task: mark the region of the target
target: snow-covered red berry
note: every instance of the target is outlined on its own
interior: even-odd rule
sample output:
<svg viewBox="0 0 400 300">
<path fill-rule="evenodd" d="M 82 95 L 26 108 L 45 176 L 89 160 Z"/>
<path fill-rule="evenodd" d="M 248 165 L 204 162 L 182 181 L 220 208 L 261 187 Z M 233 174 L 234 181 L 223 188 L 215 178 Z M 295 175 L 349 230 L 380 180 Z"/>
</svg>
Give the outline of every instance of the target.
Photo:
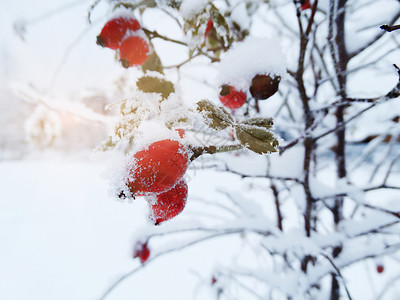
<svg viewBox="0 0 400 300">
<path fill-rule="evenodd" d="M 301 5 L 300 9 L 303 10 L 305 10 L 311 8 L 311 6 L 309 0 L 303 0 L 302 2 L 301 0 Z"/>
<path fill-rule="evenodd" d="M 222 104 L 226 107 L 231 109 L 235 109 L 239 108 L 245 104 L 247 99 L 247 96 L 245 92 L 236 90 L 234 87 L 227 85 L 223 85 L 220 92 L 219 98 Z"/>
<path fill-rule="evenodd" d="M 383 272 L 384 270 L 384 266 L 382 264 L 378 264 L 376 267 L 377 273 L 379 273 L 379 274 Z"/>
<path fill-rule="evenodd" d="M 207 23 L 207 25 L 205 30 L 205 34 L 204 35 L 206 39 L 207 37 L 210 33 L 214 27 L 214 25 L 212 19 L 209 19 Z"/>
<path fill-rule="evenodd" d="M 133 196 L 142 196 L 162 193 L 172 188 L 183 176 L 187 170 L 189 158 L 187 151 L 183 145 L 182 145 L 177 141 L 166 139 L 151 144 L 147 149 L 137 152 L 134 156 L 134 166 L 129 172 L 128 186 Z"/>
<path fill-rule="evenodd" d="M 133 66 L 138 66 L 143 64 L 147 60 L 149 53 L 149 46 L 146 40 L 139 36 L 130 36 L 123 41 L 120 46 L 119 51 L 120 60 L 123 67 L 127 68 Z"/>
<path fill-rule="evenodd" d="M 150 255 L 150 250 L 148 247 L 147 241 L 145 242 L 137 242 L 137 244 L 135 246 L 133 258 L 139 258 L 142 264 L 146 262 Z"/>
<path fill-rule="evenodd" d="M 151 212 L 150 219 L 154 221 L 155 225 L 157 225 L 163 222 L 171 219 L 176 216 L 183 211 L 187 200 L 188 188 L 185 180 L 182 180 L 178 183 L 171 189 L 166 192 L 160 194 L 156 196 L 156 201 L 151 207 Z"/>
<path fill-rule="evenodd" d="M 258 100 L 261 100 L 266 99 L 270 97 L 276 93 L 278 89 L 280 81 L 280 76 L 277 76 L 271 77 L 267 75 L 257 75 L 252 79 L 252 83 L 250 87 L 250 92 L 253 97 Z"/>
<path fill-rule="evenodd" d="M 97 37 L 97 44 L 103 47 L 107 47 L 115 50 L 119 48 L 122 42 L 124 37 L 128 30 L 135 31 L 139 30 L 141 28 L 139 23 L 136 19 L 132 18 L 122 17 L 112 19 L 105 24 L 101 32 Z"/>
<path fill-rule="evenodd" d="M 185 130 L 180 128 L 179 129 L 175 129 L 175 130 L 178 134 L 180 138 L 184 138 L 185 134 Z"/>
</svg>

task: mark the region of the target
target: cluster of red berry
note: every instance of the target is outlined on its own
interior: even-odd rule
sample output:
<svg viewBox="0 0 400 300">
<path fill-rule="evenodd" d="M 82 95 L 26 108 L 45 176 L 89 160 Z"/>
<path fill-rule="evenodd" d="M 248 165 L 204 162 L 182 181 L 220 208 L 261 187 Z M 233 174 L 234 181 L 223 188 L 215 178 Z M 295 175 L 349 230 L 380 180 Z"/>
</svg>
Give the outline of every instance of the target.
<svg viewBox="0 0 400 300">
<path fill-rule="evenodd" d="M 127 185 L 133 197 L 140 196 L 146 196 L 151 204 L 151 213 L 150 218 L 157 225 L 178 215 L 185 207 L 188 192 L 188 188 L 185 180 L 183 177 L 187 169 L 189 161 L 189 155 L 187 149 L 177 141 L 166 139 L 152 143 L 147 149 L 138 152 L 134 154 L 134 165 L 129 171 Z"/>
<path fill-rule="evenodd" d="M 187 169 L 189 161 L 189 154 L 185 147 L 177 141 L 166 139 L 152 143 L 147 149 L 137 152 L 134 156 L 134 165 L 129 171 L 128 187 L 133 197 L 138 196 L 148 196 L 151 209 L 150 218 L 157 225 L 174 217 L 183 211 L 187 200 L 188 188 L 186 181 L 183 177 Z M 150 255 L 150 250 L 147 242 L 138 241 L 135 246 L 133 258 L 139 258 L 142 264 L 146 262 Z M 179 130 L 179 135 L 183 132 Z"/>
<path fill-rule="evenodd" d="M 270 97 L 276 93 L 278 89 L 280 80 L 279 76 L 272 77 L 268 75 L 259 75 L 254 76 L 249 90 L 254 99 L 259 100 L 264 100 Z M 247 100 L 247 95 L 245 91 L 239 91 L 233 87 L 228 85 L 223 85 L 220 92 L 219 97 L 222 104 L 228 108 L 233 109 L 239 108 L 245 104 Z"/>
<path fill-rule="evenodd" d="M 105 24 L 101 31 L 100 35 L 97 36 L 97 44 L 103 47 L 107 47 L 114 50 L 119 50 L 119 56 L 123 67 L 128 68 L 128 67 L 142 65 L 147 60 L 149 52 L 149 47 L 148 43 L 144 37 L 144 34 L 139 23 L 136 19 L 127 17 L 119 17 L 110 20 Z"/>
</svg>

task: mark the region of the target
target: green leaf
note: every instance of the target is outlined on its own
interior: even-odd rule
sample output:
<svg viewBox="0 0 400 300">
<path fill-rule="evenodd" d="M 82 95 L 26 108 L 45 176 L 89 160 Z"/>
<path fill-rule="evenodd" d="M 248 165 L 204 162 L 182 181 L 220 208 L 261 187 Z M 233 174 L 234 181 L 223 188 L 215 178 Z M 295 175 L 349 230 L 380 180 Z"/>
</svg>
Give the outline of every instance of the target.
<svg viewBox="0 0 400 300">
<path fill-rule="evenodd" d="M 230 126 L 232 126 L 234 121 L 231 115 L 223 108 L 217 106 L 208 100 L 202 100 L 197 103 L 197 109 L 201 114 L 206 124 L 210 127 L 216 130 L 222 130 Z"/>
<path fill-rule="evenodd" d="M 142 76 L 144 77 L 139 78 L 136 84 L 138 88 L 142 91 L 146 93 L 160 93 L 165 100 L 171 93 L 175 92 L 174 86 L 172 82 L 160 78 L 148 76 Z"/>
<path fill-rule="evenodd" d="M 259 154 L 266 154 L 277 151 L 276 148 L 279 144 L 277 140 L 272 133 L 265 128 L 252 125 L 239 124 L 235 128 L 237 138 L 243 146 L 252 151 Z"/>
</svg>

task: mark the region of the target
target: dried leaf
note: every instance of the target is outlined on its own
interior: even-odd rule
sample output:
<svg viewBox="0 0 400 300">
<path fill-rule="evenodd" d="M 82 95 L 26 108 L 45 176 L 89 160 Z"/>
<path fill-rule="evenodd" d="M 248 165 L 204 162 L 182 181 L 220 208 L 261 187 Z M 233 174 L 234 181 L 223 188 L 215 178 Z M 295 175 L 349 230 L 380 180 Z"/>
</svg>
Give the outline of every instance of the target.
<svg viewBox="0 0 400 300">
<path fill-rule="evenodd" d="M 148 57 L 141 67 L 143 71 L 143 72 L 150 71 L 154 71 L 164 74 L 163 71 L 163 66 L 159 57 L 155 51 L 152 51 L 152 52 Z"/>
<path fill-rule="evenodd" d="M 222 130 L 232 125 L 234 120 L 230 114 L 223 108 L 217 106 L 208 100 L 202 100 L 197 103 L 197 109 L 202 115 L 206 124 L 210 127 L 216 130 Z"/>
<path fill-rule="evenodd" d="M 236 135 L 241 144 L 250 150 L 259 154 L 265 154 L 278 151 L 276 149 L 277 145 L 278 147 L 278 142 L 276 138 L 275 138 L 273 134 L 263 127 L 259 127 L 251 125 L 240 124 L 235 127 Z"/>
<path fill-rule="evenodd" d="M 171 93 L 175 92 L 174 86 L 173 83 L 164 79 L 159 78 L 150 76 L 144 76 L 140 78 L 139 78 L 136 84 L 139 89 L 144 92 L 149 93 L 160 93 L 165 100 Z"/>
<path fill-rule="evenodd" d="M 245 120 L 246 121 L 241 122 L 241 124 L 248 125 L 256 126 L 258 127 L 262 127 L 266 129 L 268 129 L 272 128 L 273 124 L 273 119 L 271 118 L 264 118 L 256 117 L 258 118 L 253 118 Z"/>
</svg>

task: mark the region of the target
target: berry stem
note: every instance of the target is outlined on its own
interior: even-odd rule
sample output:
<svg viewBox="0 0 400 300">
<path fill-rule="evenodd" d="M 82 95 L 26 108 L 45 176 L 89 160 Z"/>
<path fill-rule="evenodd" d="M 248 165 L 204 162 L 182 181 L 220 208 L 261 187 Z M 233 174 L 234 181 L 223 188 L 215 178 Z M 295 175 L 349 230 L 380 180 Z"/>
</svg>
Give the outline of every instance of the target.
<svg viewBox="0 0 400 300">
<path fill-rule="evenodd" d="M 187 46 L 187 42 L 186 44 L 185 42 L 173 39 L 167 37 L 159 34 L 158 32 L 149 30 L 144 28 L 142 28 L 143 30 L 150 40 L 154 38 L 159 38 L 164 40 L 167 41 L 171 42 L 185 46 Z"/>
<path fill-rule="evenodd" d="M 239 150 L 243 148 L 243 145 L 239 144 L 240 145 L 233 145 L 217 146 L 195 147 L 191 147 L 191 152 L 192 150 L 193 154 L 190 159 L 192 161 L 196 159 L 203 154 L 213 154 L 217 153 L 234 151 Z"/>
</svg>

